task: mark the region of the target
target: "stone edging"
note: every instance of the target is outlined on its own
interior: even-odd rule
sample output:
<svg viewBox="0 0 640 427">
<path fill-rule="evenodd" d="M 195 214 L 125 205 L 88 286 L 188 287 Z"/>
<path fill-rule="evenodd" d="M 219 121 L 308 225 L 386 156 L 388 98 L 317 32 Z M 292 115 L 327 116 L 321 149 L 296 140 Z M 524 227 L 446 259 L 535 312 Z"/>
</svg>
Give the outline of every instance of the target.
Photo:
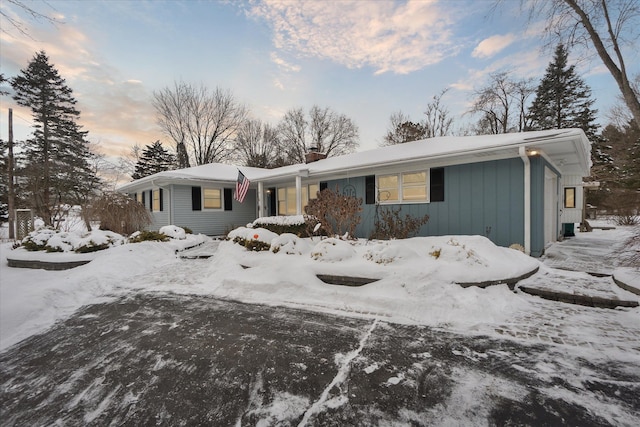
<svg viewBox="0 0 640 427">
<path fill-rule="evenodd" d="M 484 288 L 494 285 L 507 284 L 509 289 L 513 290 L 517 282 L 518 282 L 534 275 L 539 271 L 539 266 L 529 272 L 517 277 L 491 281 L 475 282 L 455 282 L 464 288 L 467 288 L 473 286 Z"/>
<path fill-rule="evenodd" d="M 637 295 L 640 295 L 640 289 L 637 288 L 633 286 L 627 284 L 618 279 L 614 276 L 613 275 L 612 278 L 616 285 L 625 290 L 633 293 Z"/>
<path fill-rule="evenodd" d="M 58 271 L 65 270 L 77 267 L 91 262 L 91 260 L 85 260 L 62 262 L 52 262 L 33 260 L 19 260 L 7 258 L 7 260 L 9 267 L 19 268 L 42 269 L 47 270 Z"/>
<path fill-rule="evenodd" d="M 325 283 L 334 285 L 353 286 L 361 286 L 380 280 L 380 279 L 365 278 L 348 276 L 334 275 L 316 274 L 316 277 Z"/>
<path fill-rule="evenodd" d="M 640 304 L 636 301 L 613 299 L 591 296 L 571 294 L 524 286 L 520 286 L 517 288 L 528 294 L 538 296 L 545 299 L 561 302 L 600 308 L 615 308 L 619 306 L 624 307 L 636 307 Z"/>
</svg>

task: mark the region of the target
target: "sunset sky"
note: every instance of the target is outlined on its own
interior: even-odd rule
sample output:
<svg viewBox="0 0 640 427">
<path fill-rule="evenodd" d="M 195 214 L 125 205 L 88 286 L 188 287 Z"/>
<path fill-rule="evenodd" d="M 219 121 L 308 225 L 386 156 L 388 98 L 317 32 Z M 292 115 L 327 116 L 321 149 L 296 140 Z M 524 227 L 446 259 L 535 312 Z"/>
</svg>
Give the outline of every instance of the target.
<svg viewBox="0 0 640 427">
<path fill-rule="evenodd" d="M 180 81 L 231 90 L 238 100 L 248 106 L 254 117 L 275 125 L 289 108 L 318 106 L 331 108 L 352 118 L 360 129 L 360 151 L 375 148 L 381 143 L 393 112 L 400 110 L 418 122 L 429 100 L 445 88 L 451 88 L 443 99 L 453 116 L 455 130 L 477 119 L 467 113 L 474 88 L 482 86 L 491 71 L 512 70 L 515 76 L 541 78 L 554 50 L 542 50 L 541 22 L 528 22 L 517 1 L 507 1 L 495 12 L 491 12 L 492 1 L 456 0 L 442 1 L 225 1 L 70 1 L 50 0 L 46 2 L 21 0 L 34 9 L 59 21 L 55 24 L 31 19 L 8 0 L 0 4 L 3 12 L 23 24 L 28 36 L 21 33 L 3 17 L 0 21 L 0 70 L 8 79 L 18 74 L 39 50 L 44 50 L 74 92 L 81 115 L 80 122 L 100 151 L 112 158 L 125 154 L 136 143 L 143 146 L 159 139 L 168 147 L 171 141 L 159 132 L 151 100 L 153 92 Z M 617 86 L 597 58 L 578 61 L 578 70 L 593 91 L 600 124 L 606 124 L 605 114 L 616 101 Z M 15 140 L 25 139 L 30 134 L 31 112 L 15 105 L 10 96 L 0 99 L 0 138 L 7 140 L 7 108 L 14 108 Z M 637 49 L 626 53 L 630 76 L 640 71 L 640 55 Z M 578 58 L 577 51 L 569 59 Z"/>
</svg>

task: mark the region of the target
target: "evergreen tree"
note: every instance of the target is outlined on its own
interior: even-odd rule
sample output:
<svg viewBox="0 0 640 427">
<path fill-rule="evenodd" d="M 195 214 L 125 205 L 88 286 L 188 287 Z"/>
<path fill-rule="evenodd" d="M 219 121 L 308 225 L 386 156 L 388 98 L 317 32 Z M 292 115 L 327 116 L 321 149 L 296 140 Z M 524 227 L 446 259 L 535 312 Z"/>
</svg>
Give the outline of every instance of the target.
<svg viewBox="0 0 640 427">
<path fill-rule="evenodd" d="M 160 172 L 173 169 L 176 163 L 176 156 L 171 153 L 163 147 L 159 140 L 152 144 L 146 145 L 139 160 L 138 161 L 135 166 L 135 171 L 131 178 L 138 179 Z"/>
<path fill-rule="evenodd" d="M 529 110 L 530 125 L 529 130 L 539 130 L 569 128 L 581 128 L 592 142 L 595 138 L 597 126 L 594 122 L 596 111 L 591 108 L 594 102 L 591 98 L 591 90 L 576 73 L 574 65 L 567 65 L 568 51 L 561 43 L 556 49 L 553 60 L 546 69 L 545 75 L 537 88 L 535 98 Z"/>
<path fill-rule="evenodd" d="M 86 139 L 88 131 L 82 131 L 77 123 L 80 113 L 75 107 L 76 102 L 71 90 L 53 66 L 44 52 L 39 51 L 25 69 L 21 70 L 19 75 L 11 79 L 11 85 L 15 91 L 14 98 L 17 104 L 31 109 L 35 129 L 31 138 L 23 143 L 22 148 L 26 162 L 20 172 L 24 177 L 32 206 L 36 212 L 47 224 L 51 224 L 55 207 L 63 203 L 82 206 L 101 183 L 90 163 L 93 157 Z"/>
</svg>

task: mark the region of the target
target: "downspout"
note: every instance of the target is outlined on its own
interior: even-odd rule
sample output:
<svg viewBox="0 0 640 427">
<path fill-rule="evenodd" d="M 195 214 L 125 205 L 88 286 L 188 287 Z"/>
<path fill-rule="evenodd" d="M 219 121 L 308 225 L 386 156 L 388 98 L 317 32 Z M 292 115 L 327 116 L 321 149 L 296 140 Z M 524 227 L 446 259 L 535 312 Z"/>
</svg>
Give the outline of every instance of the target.
<svg viewBox="0 0 640 427">
<path fill-rule="evenodd" d="M 531 251 L 531 170 L 530 161 L 527 155 L 526 147 L 519 147 L 519 154 L 524 164 L 524 246 L 526 255 L 530 255 Z"/>
</svg>

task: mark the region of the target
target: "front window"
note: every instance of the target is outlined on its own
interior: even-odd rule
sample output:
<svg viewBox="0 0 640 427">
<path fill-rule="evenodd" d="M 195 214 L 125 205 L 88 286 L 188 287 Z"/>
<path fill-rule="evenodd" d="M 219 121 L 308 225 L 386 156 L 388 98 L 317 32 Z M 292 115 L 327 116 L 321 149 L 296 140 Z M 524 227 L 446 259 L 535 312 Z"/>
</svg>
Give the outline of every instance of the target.
<svg viewBox="0 0 640 427">
<path fill-rule="evenodd" d="M 297 213 L 296 204 L 296 186 L 290 187 L 282 187 L 277 189 L 278 205 L 278 215 L 294 215 Z M 302 205 L 302 211 L 304 212 L 305 207 L 307 206 L 310 198 L 313 199 L 317 198 L 317 194 L 319 190 L 319 184 L 311 184 L 307 185 L 302 185 L 301 189 Z"/>
<path fill-rule="evenodd" d="M 428 176 L 425 170 L 420 172 L 411 172 L 388 175 L 383 175 L 378 177 L 378 200 L 380 203 L 419 202 L 428 202 Z"/>
<path fill-rule="evenodd" d="M 222 209 L 221 194 L 221 190 L 217 189 L 205 188 L 203 191 L 203 205 L 204 209 Z"/>
<path fill-rule="evenodd" d="M 398 175 L 388 175 L 384 176 L 380 176 L 378 179 L 378 197 L 380 202 L 395 202 L 399 201 Z"/>
<path fill-rule="evenodd" d="M 426 172 L 418 172 L 414 173 L 408 173 L 402 174 L 402 201 L 426 201 L 427 199 Z"/>
<path fill-rule="evenodd" d="M 155 189 L 154 191 L 153 189 L 153 211 L 159 211 L 161 210 L 160 201 L 160 191 L 159 189 Z"/>
</svg>

